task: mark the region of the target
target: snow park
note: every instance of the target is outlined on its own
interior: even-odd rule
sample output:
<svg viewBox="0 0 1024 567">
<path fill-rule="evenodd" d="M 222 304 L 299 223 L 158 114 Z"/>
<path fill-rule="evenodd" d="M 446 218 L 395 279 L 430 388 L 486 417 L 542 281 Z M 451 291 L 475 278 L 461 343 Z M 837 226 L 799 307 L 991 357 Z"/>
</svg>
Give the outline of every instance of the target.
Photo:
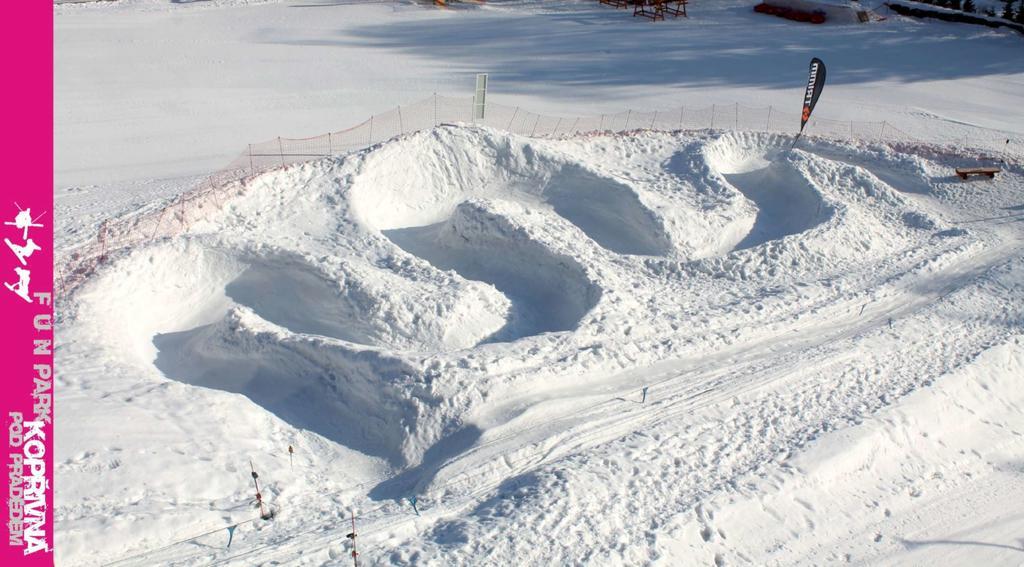
<svg viewBox="0 0 1024 567">
<path fill-rule="evenodd" d="M 54 0 L 55 561 L 67 566 L 462 565 L 470 566 L 1017 565 L 1024 563 L 1024 0 L 643 0 Z"/>
</svg>

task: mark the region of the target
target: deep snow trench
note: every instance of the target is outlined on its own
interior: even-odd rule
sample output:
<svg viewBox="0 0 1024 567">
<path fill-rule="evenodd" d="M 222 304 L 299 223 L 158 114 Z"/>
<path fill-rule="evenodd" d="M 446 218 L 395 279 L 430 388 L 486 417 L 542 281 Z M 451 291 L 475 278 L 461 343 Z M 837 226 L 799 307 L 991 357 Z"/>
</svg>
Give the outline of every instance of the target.
<svg viewBox="0 0 1024 567">
<path fill-rule="evenodd" d="M 708 147 L 709 164 L 732 186 L 754 205 L 757 211 L 755 219 L 749 231 L 735 246 L 735 251 L 754 247 L 763 243 L 806 231 L 820 223 L 823 204 L 822 196 L 810 184 L 806 177 L 784 158 L 788 142 L 769 138 L 760 144 L 751 144 L 740 135 L 723 137 Z"/>
<path fill-rule="evenodd" d="M 354 209 L 368 227 L 378 230 L 398 247 L 443 271 L 454 271 L 464 279 L 490 284 L 511 302 L 506 324 L 479 343 L 509 341 L 548 332 L 572 331 L 601 298 L 600 285 L 588 278 L 586 266 L 559 248 L 559 241 L 568 238 L 585 241 L 614 254 L 660 256 L 671 253 L 672 245 L 659 218 L 630 186 L 532 146 L 489 137 L 476 141 L 464 132 L 440 130 L 431 135 L 435 144 L 413 146 L 400 155 L 385 151 L 372 164 L 390 160 L 387 168 L 364 169 L 352 188 Z M 484 146 L 484 150 L 454 166 L 449 161 L 465 152 L 465 143 Z"/>
<path fill-rule="evenodd" d="M 538 242 L 524 238 L 517 238 L 515 229 L 502 217 L 492 214 L 470 202 L 465 202 L 457 206 L 451 218 L 444 222 L 428 226 L 386 230 L 382 233 L 404 250 L 421 258 L 440 270 L 453 270 L 465 279 L 480 281 L 492 285 L 509 299 L 511 307 L 507 324 L 483 342 L 503 342 L 547 332 L 571 331 L 600 298 L 600 290 L 586 278 L 584 267 L 572 258 L 558 254 Z"/>
</svg>

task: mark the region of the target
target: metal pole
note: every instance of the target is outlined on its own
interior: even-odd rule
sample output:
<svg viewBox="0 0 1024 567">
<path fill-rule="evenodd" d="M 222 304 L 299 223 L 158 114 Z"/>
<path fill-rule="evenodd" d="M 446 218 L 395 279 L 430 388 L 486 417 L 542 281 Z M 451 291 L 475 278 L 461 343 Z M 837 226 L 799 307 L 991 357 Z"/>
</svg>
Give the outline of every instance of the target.
<svg viewBox="0 0 1024 567">
<path fill-rule="evenodd" d="M 369 140 L 368 145 L 372 145 L 373 122 L 373 115 L 371 115 L 369 127 Z"/>
<path fill-rule="evenodd" d="M 106 220 L 101 223 L 98 235 L 98 239 L 100 243 L 101 247 L 100 257 L 102 260 L 105 256 L 106 248 L 106 230 L 107 222 Z"/>
<path fill-rule="evenodd" d="M 557 123 L 552 132 L 551 136 L 554 136 L 557 131 L 558 127 L 559 127 L 562 120 L 562 118 L 559 118 Z"/>
<path fill-rule="evenodd" d="M 404 134 L 404 129 L 401 110 L 400 105 L 397 108 L 398 115 L 400 126 L 400 134 Z"/>
<path fill-rule="evenodd" d="M 283 147 L 282 142 L 280 137 L 278 137 L 280 155 L 282 166 L 285 165 L 284 157 L 283 152 Z"/>
<path fill-rule="evenodd" d="M 714 127 L 716 108 L 716 107 L 713 103 L 713 109 L 710 128 L 713 129 Z"/>
<path fill-rule="evenodd" d="M 250 166 L 250 175 L 254 175 L 253 157 L 252 152 L 252 144 L 249 144 L 248 147 Z"/>
<path fill-rule="evenodd" d="M 599 131 L 603 131 L 603 127 L 605 115 L 603 113 L 601 116 L 601 120 L 599 128 Z"/>
<path fill-rule="evenodd" d="M 540 115 L 537 115 L 533 129 L 531 133 L 531 137 L 535 137 L 537 127 L 539 122 Z"/>
<path fill-rule="evenodd" d="M 684 116 L 685 106 L 681 106 L 680 114 L 679 127 L 680 130 L 683 130 Z"/>
<path fill-rule="evenodd" d="M 260 517 L 263 519 L 267 519 L 263 503 L 261 494 L 258 483 L 258 475 L 254 469 L 254 465 L 250 459 L 251 473 L 252 479 L 253 479 L 256 491 L 256 499 L 259 505 L 260 511 Z"/>
<path fill-rule="evenodd" d="M 433 99 L 434 105 L 433 103 L 434 115 L 434 124 L 435 128 L 438 124 L 437 115 L 437 96 L 436 91 L 433 96 L 434 101 Z"/>
<path fill-rule="evenodd" d="M 510 120 L 508 124 L 506 129 L 511 132 L 511 128 L 512 124 L 517 116 L 518 115 L 519 107 L 516 107 L 513 116 Z"/>
<path fill-rule="evenodd" d="M 653 130 L 657 118 L 658 112 L 659 111 L 655 111 L 654 113 L 654 117 L 652 119 L 651 126 L 650 124 L 650 129 Z"/>
<path fill-rule="evenodd" d="M 883 121 L 882 126 L 880 133 L 880 139 L 884 139 L 884 134 L 886 123 L 887 122 Z"/>
<path fill-rule="evenodd" d="M 627 111 L 627 115 L 623 130 L 624 131 L 628 131 L 628 125 L 629 119 L 631 115 L 631 109 Z"/>
<path fill-rule="evenodd" d="M 738 103 L 735 103 L 734 128 L 736 130 L 738 130 Z"/>
<path fill-rule="evenodd" d="M 574 134 L 576 130 L 576 128 L 580 119 L 581 118 L 577 117 L 570 132 L 570 135 Z"/>
<path fill-rule="evenodd" d="M 770 106 L 768 110 L 768 117 L 766 123 L 766 130 L 770 132 L 770 122 L 772 110 L 772 106 Z"/>
<path fill-rule="evenodd" d="M 351 515 L 352 528 L 352 532 L 347 536 L 352 542 L 353 547 L 351 555 L 353 559 L 353 563 L 354 567 L 358 567 L 358 554 L 356 544 L 356 537 L 355 519 L 354 510 L 352 510 Z"/>
</svg>

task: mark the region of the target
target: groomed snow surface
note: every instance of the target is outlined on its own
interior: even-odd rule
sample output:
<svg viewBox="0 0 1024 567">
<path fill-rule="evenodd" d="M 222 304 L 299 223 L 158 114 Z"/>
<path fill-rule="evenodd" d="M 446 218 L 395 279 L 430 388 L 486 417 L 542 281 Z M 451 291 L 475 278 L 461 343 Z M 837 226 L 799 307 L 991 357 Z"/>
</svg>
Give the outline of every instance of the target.
<svg viewBox="0 0 1024 567">
<path fill-rule="evenodd" d="M 177 565 L 340 565 L 348 562 L 349 512 L 356 510 L 362 564 L 472 565 L 1015 564 L 1024 558 L 1024 414 L 1024 254 L 1024 168 L 1011 162 L 995 180 L 960 181 L 951 170 L 964 160 L 937 150 L 898 151 L 889 146 L 792 139 L 765 134 L 655 133 L 535 141 L 481 128 L 447 126 L 398 138 L 360 153 L 289 167 L 254 178 L 212 219 L 180 236 L 118 253 L 63 306 L 58 451 L 57 551 L 60 564 Z M 226 526 L 253 518 L 250 458 L 278 517 L 240 525 L 228 550 Z"/>
</svg>

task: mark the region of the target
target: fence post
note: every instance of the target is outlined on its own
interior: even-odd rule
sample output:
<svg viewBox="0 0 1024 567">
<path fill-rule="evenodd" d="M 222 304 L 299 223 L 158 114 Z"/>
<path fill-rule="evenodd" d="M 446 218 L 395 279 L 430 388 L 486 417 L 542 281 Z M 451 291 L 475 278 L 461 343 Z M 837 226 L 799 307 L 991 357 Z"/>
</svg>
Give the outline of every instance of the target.
<svg viewBox="0 0 1024 567">
<path fill-rule="evenodd" d="M 185 214 L 185 201 L 184 197 L 179 197 L 179 210 L 180 220 L 182 227 L 183 231 L 187 225 Z"/>
<path fill-rule="evenodd" d="M 580 117 L 577 117 L 573 124 L 573 126 L 570 132 L 570 135 L 574 134 L 576 131 L 577 126 L 580 119 Z"/>
<path fill-rule="evenodd" d="M 437 113 L 437 93 L 435 92 L 433 96 L 433 101 L 434 127 L 438 126 Z"/>
<path fill-rule="evenodd" d="M 771 131 L 770 128 L 770 123 L 772 110 L 772 106 L 769 106 L 768 113 L 768 115 L 766 123 L 766 131 Z"/>
<path fill-rule="evenodd" d="M 283 147 L 281 137 L 278 137 L 279 146 L 279 150 L 281 159 L 282 166 L 286 165 L 285 164 L 283 152 Z"/>
<path fill-rule="evenodd" d="M 657 118 L 658 112 L 659 111 L 655 111 L 654 116 L 651 123 L 650 129 L 653 130 Z"/>
<path fill-rule="evenodd" d="M 552 138 L 557 132 L 557 130 L 560 125 L 562 118 L 559 118 L 551 134 Z"/>
<path fill-rule="evenodd" d="M 537 127 L 539 122 L 540 115 L 537 115 L 533 129 L 530 136 L 533 137 L 535 136 Z"/>
<path fill-rule="evenodd" d="M 66 285 L 62 267 L 59 263 L 55 263 L 57 268 L 61 285 L 61 294 L 66 296 Z"/>
<path fill-rule="evenodd" d="M 882 123 L 882 127 L 880 133 L 880 140 L 884 140 L 884 134 L 886 123 L 884 120 Z"/>
<path fill-rule="evenodd" d="M 679 130 L 683 130 L 685 106 L 681 106 L 679 124 Z"/>
<path fill-rule="evenodd" d="M 738 125 L 738 103 L 735 103 L 734 128 L 734 129 L 738 131 L 739 130 Z"/>
<path fill-rule="evenodd" d="M 404 132 L 404 127 L 403 123 L 401 110 L 400 105 L 397 108 L 398 115 L 400 126 L 400 135 L 405 133 Z"/>
<path fill-rule="evenodd" d="M 368 145 L 372 145 L 373 122 L 374 115 L 371 115 L 369 127 L 369 138 Z"/>
<path fill-rule="evenodd" d="M 333 155 L 332 135 L 329 131 L 328 134 L 329 150 L 328 155 Z"/>
<path fill-rule="evenodd" d="M 713 108 L 710 129 L 714 129 L 715 118 L 716 110 L 716 105 L 713 104 Z"/>
<path fill-rule="evenodd" d="M 854 129 L 854 121 L 851 120 L 850 127 L 851 136 L 851 140 L 855 138 Z"/>
<path fill-rule="evenodd" d="M 155 239 L 164 215 L 167 209 L 166 207 L 162 208 L 158 217 L 152 234 L 150 240 Z"/>
<path fill-rule="evenodd" d="M 628 131 L 628 127 L 629 119 L 631 115 L 631 109 L 627 111 L 627 115 L 623 130 L 624 131 Z"/>
<path fill-rule="evenodd" d="M 601 121 L 599 127 L 599 131 L 603 131 L 604 129 L 603 127 L 605 116 L 603 113 L 601 116 Z"/>
<path fill-rule="evenodd" d="M 512 124 L 517 116 L 518 115 L 519 107 L 516 107 L 513 116 L 510 120 L 508 124 L 506 129 L 510 132 L 512 132 L 511 128 Z"/>
<path fill-rule="evenodd" d="M 253 161 L 252 148 L 252 144 L 249 144 L 248 147 L 249 158 L 250 164 L 250 175 L 254 175 L 255 174 L 254 170 Z"/>
</svg>

